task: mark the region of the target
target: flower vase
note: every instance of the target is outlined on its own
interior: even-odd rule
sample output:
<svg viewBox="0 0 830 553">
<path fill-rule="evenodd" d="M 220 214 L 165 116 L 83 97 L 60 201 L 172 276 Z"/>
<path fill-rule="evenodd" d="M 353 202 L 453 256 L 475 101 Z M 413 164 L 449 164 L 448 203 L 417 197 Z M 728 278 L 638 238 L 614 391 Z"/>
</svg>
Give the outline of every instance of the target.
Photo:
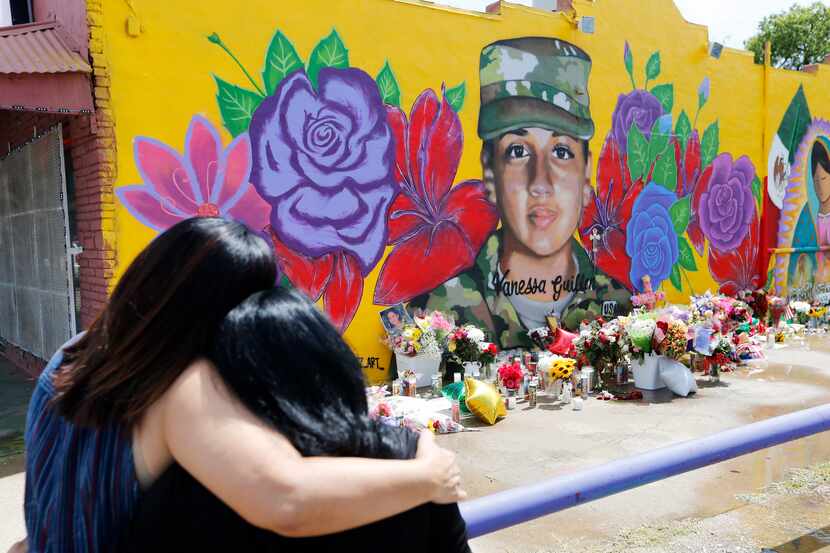
<svg viewBox="0 0 830 553">
<path fill-rule="evenodd" d="M 482 366 L 481 372 L 481 376 L 484 381 L 490 383 L 494 382 L 495 379 L 493 367 L 495 365 L 491 362 L 485 362 Z"/>
<path fill-rule="evenodd" d="M 463 376 L 472 377 L 477 379 L 481 379 L 480 371 L 482 364 L 479 362 L 462 362 L 463 370 Z"/>
<path fill-rule="evenodd" d="M 715 383 L 720 383 L 720 368 L 718 364 L 712 363 L 709 368 L 709 372 L 710 382 Z"/>
<path fill-rule="evenodd" d="M 559 399 L 562 395 L 563 385 L 562 380 L 558 379 L 552 381 L 548 381 L 547 386 L 546 393 L 555 399 Z"/>
</svg>

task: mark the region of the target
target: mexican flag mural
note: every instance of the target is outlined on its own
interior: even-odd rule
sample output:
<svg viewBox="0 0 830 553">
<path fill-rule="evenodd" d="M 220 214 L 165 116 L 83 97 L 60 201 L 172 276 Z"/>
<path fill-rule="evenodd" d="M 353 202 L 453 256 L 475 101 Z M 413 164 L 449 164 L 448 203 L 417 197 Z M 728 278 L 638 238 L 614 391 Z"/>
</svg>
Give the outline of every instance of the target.
<svg viewBox="0 0 830 553">
<path fill-rule="evenodd" d="M 768 172 L 763 221 L 761 262 L 768 267 L 767 277 L 768 285 L 776 294 L 808 297 L 813 295 L 815 286 L 830 281 L 830 259 L 821 248 L 830 246 L 830 140 L 830 122 L 816 118 L 812 118 L 803 89 L 800 87 L 794 96 L 773 139 L 768 160 Z M 780 250 L 775 256 L 768 253 L 769 247 Z"/>
</svg>

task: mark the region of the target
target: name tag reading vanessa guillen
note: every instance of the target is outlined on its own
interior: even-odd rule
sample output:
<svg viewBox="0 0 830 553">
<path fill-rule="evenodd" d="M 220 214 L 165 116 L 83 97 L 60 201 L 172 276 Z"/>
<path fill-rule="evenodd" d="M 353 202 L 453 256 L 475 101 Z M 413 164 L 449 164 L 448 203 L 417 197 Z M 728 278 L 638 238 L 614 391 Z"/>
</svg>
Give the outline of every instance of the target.
<svg viewBox="0 0 830 553">
<path fill-rule="evenodd" d="M 558 301 L 563 292 L 569 293 L 574 292 L 583 292 L 595 289 L 596 285 L 594 278 L 579 274 L 566 279 L 560 275 L 550 280 L 531 278 L 516 280 L 508 280 L 510 269 L 502 276 L 497 273 L 493 273 L 491 283 L 494 289 L 506 296 L 523 295 L 533 295 L 541 293 L 547 293 L 549 283 L 550 285 L 552 300 Z M 615 308 L 617 302 L 605 302 L 613 303 Z"/>
</svg>

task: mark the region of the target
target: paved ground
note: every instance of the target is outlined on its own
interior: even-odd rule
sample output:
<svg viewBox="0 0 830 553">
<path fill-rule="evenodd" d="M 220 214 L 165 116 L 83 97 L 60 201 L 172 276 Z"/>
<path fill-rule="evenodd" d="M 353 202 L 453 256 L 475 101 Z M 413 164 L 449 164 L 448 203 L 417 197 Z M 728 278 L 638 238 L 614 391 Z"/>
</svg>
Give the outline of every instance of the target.
<svg viewBox="0 0 830 553">
<path fill-rule="evenodd" d="M 11 543 L 24 535 L 22 512 L 23 488 L 23 443 L 22 436 L 25 424 L 26 410 L 35 383 L 15 369 L 4 359 L 0 357 L 0 553 L 4 553 Z"/>
<path fill-rule="evenodd" d="M 676 477 L 475 540 L 472 544 L 477 553 L 635 552 L 640 553 L 690 552 L 812 552 L 830 548 L 830 442 L 827 435 L 819 435 Z M 703 378 L 698 395 L 685 399 L 658 394 L 641 403 L 590 401 L 581 413 L 541 398 L 537 409 L 519 408 L 498 424 L 473 433 L 441 437 L 441 443 L 459 452 L 467 489 L 474 497 L 558 475 L 751 422 L 830 401 L 830 338 L 812 342 L 811 352 L 792 347 L 773 351 L 768 362 L 723 376 L 721 385 L 711 386 Z M 0 553 L 23 534 L 21 510 L 23 475 L 0 478 Z M 0 382 L 0 428 L 21 428 L 27 384 L 16 381 L 17 391 L 9 400 L 8 381 Z M 6 473 L 19 469 L 6 462 Z"/>
<path fill-rule="evenodd" d="M 686 552 L 758 552 L 765 548 L 777 552 L 830 550 L 830 520 L 830 465 L 817 466 L 800 496 L 782 492 L 787 486 L 779 486 L 752 502 L 745 496 L 790 478 L 790 469 L 814 466 L 830 461 L 830 441 L 825 433 L 662 481 L 475 540 L 472 547 L 479 553 L 593 552 L 634 551 L 639 553 Z M 474 497 L 573 471 L 766 418 L 830 401 L 830 343 L 813 343 L 813 352 L 788 347 L 771 352 L 770 361 L 723 376 L 721 385 L 712 387 L 703 378 L 698 395 L 687 399 L 658 397 L 652 402 L 603 402 L 591 400 L 584 411 L 577 412 L 554 403 L 540 403 L 538 409 L 513 411 L 496 426 L 479 432 L 444 437 L 441 442 L 457 451 L 464 466 L 465 485 Z"/>
</svg>

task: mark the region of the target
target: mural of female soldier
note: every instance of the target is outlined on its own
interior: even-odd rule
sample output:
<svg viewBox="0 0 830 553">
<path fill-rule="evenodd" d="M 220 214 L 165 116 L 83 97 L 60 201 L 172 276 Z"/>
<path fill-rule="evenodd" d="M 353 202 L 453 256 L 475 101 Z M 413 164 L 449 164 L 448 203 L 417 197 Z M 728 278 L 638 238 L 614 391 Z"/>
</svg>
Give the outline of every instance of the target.
<svg viewBox="0 0 830 553">
<path fill-rule="evenodd" d="M 414 303 L 425 304 L 428 309 L 454 310 L 458 321 L 476 324 L 487 329 L 502 348 L 531 346 L 525 331 L 530 328 L 545 326 L 545 315 L 555 313 L 566 328 L 575 329 L 583 319 L 621 314 L 630 310 L 630 294 L 623 286 L 595 268 L 582 246 L 574 237 L 584 208 L 591 199 L 591 156 L 588 143 L 595 131 L 589 108 L 588 81 L 592 60 L 581 48 L 555 38 L 525 37 L 496 42 L 483 49 L 480 60 L 481 100 L 477 134 L 483 139 L 482 162 L 484 178 L 498 207 L 502 225 L 486 242 L 472 267 Z"/>
</svg>

